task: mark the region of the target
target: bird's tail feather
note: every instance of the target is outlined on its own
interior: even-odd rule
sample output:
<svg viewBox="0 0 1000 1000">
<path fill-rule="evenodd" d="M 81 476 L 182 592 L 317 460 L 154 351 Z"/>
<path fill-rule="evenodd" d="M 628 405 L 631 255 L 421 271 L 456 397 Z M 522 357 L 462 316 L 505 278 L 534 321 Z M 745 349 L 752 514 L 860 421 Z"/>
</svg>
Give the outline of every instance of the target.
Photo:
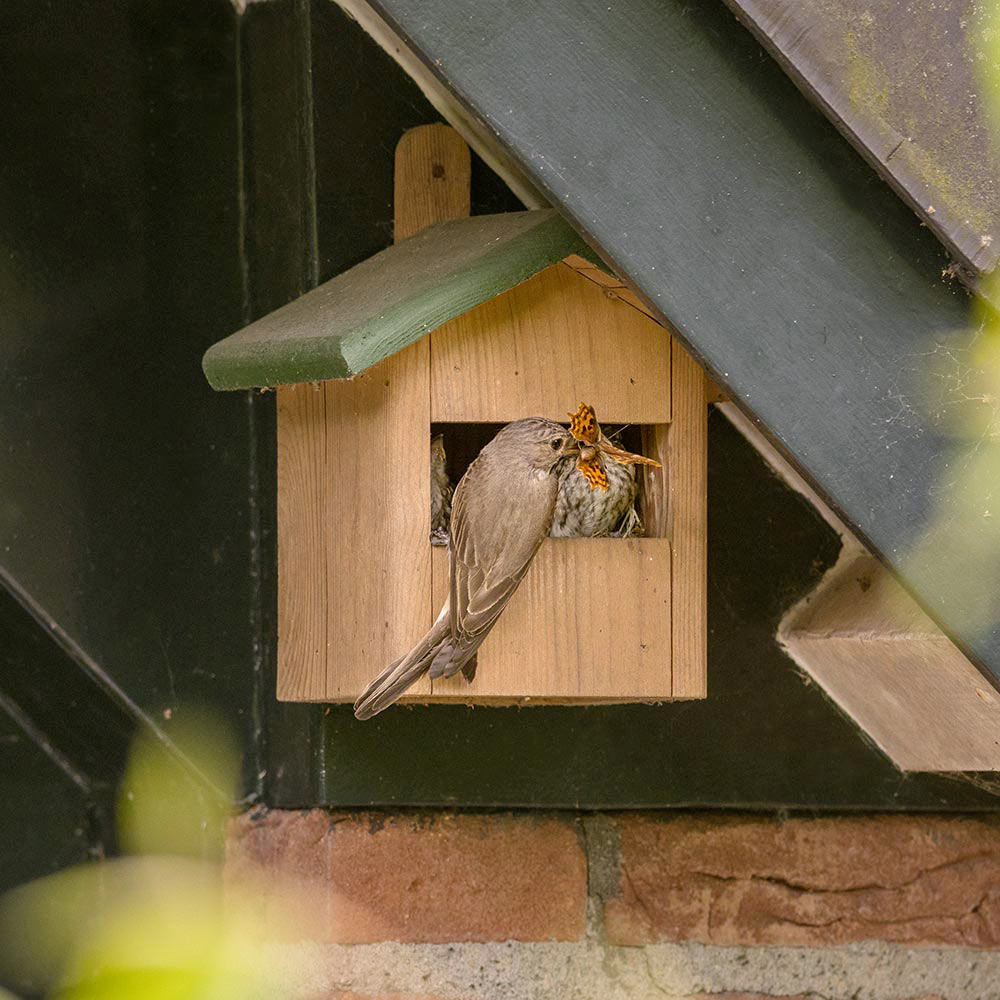
<svg viewBox="0 0 1000 1000">
<path fill-rule="evenodd" d="M 451 642 L 449 617 L 445 609 L 422 639 L 409 653 L 391 664 L 371 681 L 354 705 L 355 716 L 361 720 L 371 718 L 395 702 L 410 687 L 426 673 L 446 642 Z"/>
</svg>

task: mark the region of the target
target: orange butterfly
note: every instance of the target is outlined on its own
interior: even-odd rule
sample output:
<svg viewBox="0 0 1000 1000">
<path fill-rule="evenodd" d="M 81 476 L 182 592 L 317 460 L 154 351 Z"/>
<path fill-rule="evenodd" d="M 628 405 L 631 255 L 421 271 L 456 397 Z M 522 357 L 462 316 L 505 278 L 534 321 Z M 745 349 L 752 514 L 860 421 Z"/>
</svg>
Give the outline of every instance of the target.
<svg viewBox="0 0 1000 1000">
<path fill-rule="evenodd" d="M 581 402 L 576 413 L 570 413 L 570 432 L 574 438 L 582 444 L 576 467 L 587 480 L 592 489 L 599 488 L 607 492 L 608 482 L 601 456 L 605 455 L 620 464 L 644 464 L 661 468 L 661 463 L 647 457 L 627 452 L 615 446 L 602 432 L 593 407 Z"/>
</svg>

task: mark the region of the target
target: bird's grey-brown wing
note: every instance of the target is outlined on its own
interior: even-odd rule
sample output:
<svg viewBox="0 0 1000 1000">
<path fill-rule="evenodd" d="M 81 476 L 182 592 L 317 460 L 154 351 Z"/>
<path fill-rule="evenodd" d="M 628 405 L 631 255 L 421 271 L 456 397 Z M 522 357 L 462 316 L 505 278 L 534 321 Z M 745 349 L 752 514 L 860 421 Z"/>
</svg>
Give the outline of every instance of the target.
<svg viewBox="0 0 1000 1000">
<path fill-rule="evenodd" d="M 496 621 L 529 568 L 531 561 L 550 529 L 556 489 L 556 478 L 516 475 L 492 462 L 484 454 L 472 465 L 456 491 L 453 504 L 451 549 L 452 571 L 451 615 L 452 633 L 457 643 L 478 645 Z"/>
</svg>

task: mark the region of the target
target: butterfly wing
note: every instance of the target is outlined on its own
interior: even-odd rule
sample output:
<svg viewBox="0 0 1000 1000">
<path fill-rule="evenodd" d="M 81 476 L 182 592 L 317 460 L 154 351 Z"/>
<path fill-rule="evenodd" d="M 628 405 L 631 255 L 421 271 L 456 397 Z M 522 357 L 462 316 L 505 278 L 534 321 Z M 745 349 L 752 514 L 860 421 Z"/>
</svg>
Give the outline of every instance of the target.
<svg viewBox="0 0 1000 1000">
<path fill-rule="evenodd" d="M 644 464 L 660 468 L 660 463 L 654 459 L 628 452 L 612 444 L 603 433 L 597 420 L 594 408 L 588 404 L 581 402 L 576 413 L 570 413 L 570 431 L 575 440 L 592 447 L 581 450 L 581 455 L 577 462 L 577 468 L 584 476 L 592 489 L 608 490 L 608 482 L 601 455 L 605 455 L 619 464 Z"/>
<path fill-rule="evenodd" d="M 588 404 L 581 402 L 576 412 L 568 414 L 570 418 L 570 433 L 576 440 L 587 444 L 594 445 L 598 442 L 601 436 L 601 430 L 596 418 L 596 414 L 593 407 Z"/>
</svg>

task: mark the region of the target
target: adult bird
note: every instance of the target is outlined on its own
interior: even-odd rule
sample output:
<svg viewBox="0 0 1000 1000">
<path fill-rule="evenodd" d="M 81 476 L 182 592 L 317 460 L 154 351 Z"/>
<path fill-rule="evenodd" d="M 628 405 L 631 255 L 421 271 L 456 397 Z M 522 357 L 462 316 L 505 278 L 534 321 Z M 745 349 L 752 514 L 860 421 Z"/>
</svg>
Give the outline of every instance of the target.
<svg viewBox="0 0 1000 1000">
<path fill-rule="evenodd" d="M 476 653 L 528 570 L 533 557 L 552 527 L 561 468 L 580 454 L 578 444 L 564 426 L 537 416 L 507 424 L 480 452 L 458 484 L 453 497 L 450 535 L 450 594 L 432 627 L 412 650 L 382 671 L 368 686 L 355 703 L 355 715 L 360 719 L 370 718 L 393 703 L 428 671 L 432 678 L 451 676 L 461 670 L 470 681 L 474 675 Z"/>
</svg>

